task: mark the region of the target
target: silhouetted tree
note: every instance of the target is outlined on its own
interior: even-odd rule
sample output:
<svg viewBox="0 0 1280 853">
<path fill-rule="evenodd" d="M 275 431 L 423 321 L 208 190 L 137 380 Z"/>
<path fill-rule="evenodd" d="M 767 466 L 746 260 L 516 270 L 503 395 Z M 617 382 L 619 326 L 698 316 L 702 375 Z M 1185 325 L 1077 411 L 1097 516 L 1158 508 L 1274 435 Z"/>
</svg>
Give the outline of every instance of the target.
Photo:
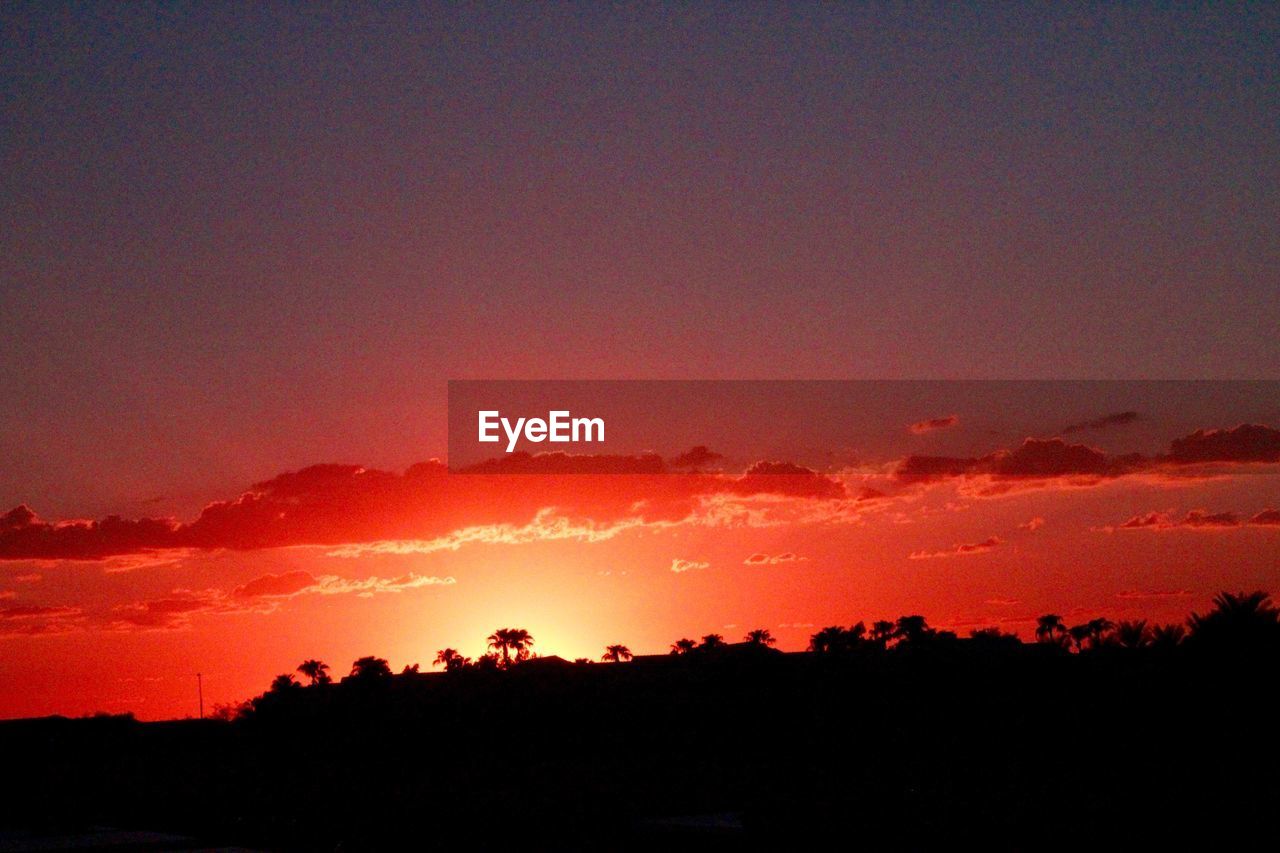
<svg viewBox="0 0 1280 853">
<path fill-rule="evenodd" d="M 502 663 L 500 658 L 494 653 L 488 653 L 477 658 L 470 664 L 470 668 L 479 671 L 495 671 L 502 668 Z"/>
<path fill-rule="evenodd" d="M 418 674 L 420 671 L 420 666 L 417 662 L 413 664 L 404 666 L 401 675 Z"/>
<path fill-rule="evenodd" d="M 1080 624 L 1069 627 L 1068 632 L 1069 640 L 1075 645 L 1077 653 L 1083 653 L 1086 641 L 1091 637 L 1091 632 L 1088 624 Z"/>
<path fill-rule="evenodd" d="M 711 633 L 702 637 L 700 648 L 705 649 L 718 649 L 724 647 L 725 643 L 723 636 L 716 633 Z"/>
<path fill-rule="evenodd" d="M 893 622 L 885 620 L 874 621 L 870 631 L 870 637 L 871 641 L 879 646 L 883 649 L 893 638 L 895 634 L 896 628 Z"/>
<path fill-rule="evenodd" d="M 864 622 L 859 622 L 847 629 L 837 626 L 831 626 L 824 628 L 812 635 L 810 639 L 809 650 L 821 654 L 845 652 L 853 650 L 863 642 L 866 634 L 866 628 Z"/>
<path fill-rule="evenodd" d="M 686 638 L 681 638 L 671 645 L 670 652 L 673 655 L 678 655 L 687 654 L 693 651 L 697 645 L 696 641 Z"/>
<path fill-rule="evenodd" d="M 463 656 L 456 649 L 450 648 L 446 648 L 438 651 L 433 663 L 433 665 L 443 666 L 446 672 L 456 672 L 465 668 L 470 663 L 470 659 Z"/>
<path fill-rule="evenodd" d="M 1054 614 L 1047 614 L 1037 618 L 1037 626 L 1035 630 L 1035 635 L 1038 642 L 1062 646 L 1068 637 L 1068 631 L 1060 615 Z"/>
<path fill-rule="evenodd" d="M 527 630 L 515 628 L 500 628 L 488 637 L 489 648 L 496 650 L 500 657 L 503 669 L 510 667 L 513 663 L 523 661 L 528 659 L 534 640 Z"/>
<path fill-rule="evenodd" d="M 633 656 L 630 650 L 627 646 L 619 644 L 606 646 L 606 650 L 602 658 L 603 661 L 618 663 L 631 660 Z"/>
<path fill-rule="evenodd" d="M 1099 617 L 1089 621 L 1087 625 L 1089 632 L 1089 640 L 1091 648 L 1098 648 L 1105 644 L 1108 637 L 1108 633 L 1116 626 L 1111 621 L 1103 617 Z"/>
<path fill-rule="evenodd" d="M 750 631 L 745 635 L 744 640 L 749 644 L 757 646 L 771 646 L 776 643 L 776 639 L 768 629 L 761 628 Z"/>
<path fill-rule="evenodd" d="M 308 659 L 297 667 L 297 671 L 308 678 L 312 686 L 327 684 L 331 683 L 331 678 L 328 673 L 329 666 L 321 661 L 314 659 Z"/>
<path fill-rule="evenodd" d="M 388 662 L 384 659 L 374 656 L 365 656 L 354 661 L 351 669 L 350 676 L 361 680 L 370 680 L 390 676 L 391 672 Z"/>
<path fill-rule="evenodd" d="M 1021 641 L 1016 634 L 1006 632 L 997 627 L 986 627 L 978 629 L 971 630 L 969 634 L 971 642 L 986 648 L 1014 648 L 1021 645 Z"/>
<path fill-rule="evenodd" d="M 823 654 L 834 653 L 842 648 L 844 641 L 844 629 L 839 626 L 828 626 L 813 634 L 810 639 L 808 649 L 814 653 Z"/>
<path fill-rule="evenodd" d="M 906 643 L 918 643 L 935 633 L 928 625 L 925 617 L 921 615 L 908 615 L 898 618 L 894 630 L 894 636 Z"/>
<path fill-rule="evenodd" d="M 287 691 L 301 686 L 294 678 L 292 674 L 282 674 L 275 677 L 271 683 L 270 688 L 270 692 L 277 693 Z"/>
<path fill-rule="evenodd" d="M 1176 648 L 1182 643 L 1186 635 L 1186 629 L 1180 624 L 1156 625 L 1151 632 L 1151 644 L 1153 648 L 1164 650 Z"/>
<path fill-rule="evenodd" d="M 1214 609 L 1203 616 L 1193 612 L 1189 619 L 1190 633 L 1189 641 L 1199 645 L 1220 645 L 1236 647 L 1270 647 L 1280 643 L 1280 614 L 1273 606 L 1267 593 L 1256 591 L 1251 593 L 1221 593 L 1214 598 Z"/>
<path fill-rule="evenodd" d="M 1115 635 L 1116 641 L 1122 648 L 1135 649 L 1146 647 L 1150 642 L 1150 634 L 1146 620 L 1124 620 L 1117 625 Z"/>
</svg>

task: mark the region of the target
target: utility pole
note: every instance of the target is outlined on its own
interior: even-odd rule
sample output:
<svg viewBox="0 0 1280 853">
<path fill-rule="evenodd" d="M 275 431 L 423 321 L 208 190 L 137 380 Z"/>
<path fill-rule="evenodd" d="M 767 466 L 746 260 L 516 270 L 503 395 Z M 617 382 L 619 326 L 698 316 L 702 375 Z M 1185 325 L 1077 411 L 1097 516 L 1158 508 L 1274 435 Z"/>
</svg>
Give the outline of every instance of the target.
<svg viewBox="0 0 1280 853">
<path fill-rule="evenodd" d="M 199 717 L 202 721 L 204 717 L 203 708 L 202 673 L 197 673 L 197 674 L 199 705 Z"/>
</svg>

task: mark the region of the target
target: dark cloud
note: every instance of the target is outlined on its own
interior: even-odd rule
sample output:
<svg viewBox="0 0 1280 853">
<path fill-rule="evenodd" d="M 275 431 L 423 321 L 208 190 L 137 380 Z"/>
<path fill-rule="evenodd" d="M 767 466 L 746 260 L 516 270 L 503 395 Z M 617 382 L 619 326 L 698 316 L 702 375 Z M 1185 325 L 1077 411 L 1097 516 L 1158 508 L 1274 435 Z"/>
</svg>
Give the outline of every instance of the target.
<svg viewBox="0 0 1280 853">
<path fill-rule="evenodd" d="M 810 469 L 785 462 L 760 461 L 753 465 L 740 477 L 722 484 L 719 491 L 745 496 L 760 494 L 783 495 L 808 498 L 833 499 L 846 497 L 844 483 Z"/>
<path fill-rule="evenodd" d="M 1266 509 L 1258 513 L 1249 519 L 1249 525 L 1266 526 L 1280 526 L 1280 510 L 1274 509 Z"/>
<path fill-rule="evenodd" d="M 913 434 L 922 434 L 951 427 L 958 423 L 958 416 L 954 415 L 947 415 L 949 416 L 940 417 L 919 421 L 912 424 L 907 428 Z"/>
<path fill-rule="evenodd" d="M 1111 427 L 1128 425 L 1141 419 L 1137 411 L 1125 411 L 1108 415 L 1092 420 L 1072 424 L 1065 427 L 1061 430 L 1061 434 L 1066 435 L 1086 431 L 1093 431 L 1106 429 Z"/>
<path fill-rule="evenodd" d="M 1142 458 L 1136 455 L 1112 456 L 1081 444 L 1070 444 L 1058 438 L 1048 439 L 1027 438 L 1018 448 L 997 451 L 986 456 L 968 458 L 912 455 L 901 461 L 895 473 L 896 479 L 908 483 L 930 482 L 963 477 L 985 475 L 997 480 L 1042 480 L 1060 478 L 1078 478 L 1101 479 L 1118 477 L 1142 468 Z"/>
<path fill-rule="evenodd" d="M 670 461 L 673 468 L 701 468 L 723 459 L 723 455 L 710 450 L 704 445 L 699 445 L 679 455 Z"/>
<path fill-rule="evenodd" d="M 1236 529 L 1246 526 L 1267 526 L 1280 525 L 1280 510 L 1266 509 L 1246 520 L 1237 513 L 1229 511 L 1211 513 L 1204 510 L 1191 510 L 1180 519 L 1167 512 L 1155 511 L 1134 516 L 1117 526 L 1103 529 L 1107 531 L 1118 530 L 1155 530 L 1159 531 L 1181 529 L 1222 530 Z"/>
<path fill-rule="evenodd" d="M 1280 431 L 1264 425 L 1246 424 L 1230 429 L 1198 430 L 1194 433 L 1173 441 L 1167 458 L 1171 461 L 1180 464 L 1227 462 L 1240 463 L 1280 463 Z"/>
<path fill-rule="evenodd" d="M 1067 442 L 1060 438 L 1044 439 L 1029 438 L 1016 448 L 998 450 L 982 457 L 908 456 L 898 464 L 894 477 L 903 484 L 928 483 L 964 478 L 987 477 L 996 485 L 988 492 L 997 493 L 1018 482 L 1071 481 L 1076 484 L 1090 484 L 1146 472 L 1158 476 L 1184 476 L 1180 469 L 1198 465 L 1225 464 L 1280 463 L 1280 430 L 1260 425 L 1243 425 L 1230 429 L 1201 430 L 1173 441 L 1167 454 L 1154 456 L 1136 454 L 1112 455 L 1086 445 Z"/>
<path fill-rule="evenodd" d="M 84 615 L 80 608 L 70 606 L 12 605 L 0 609 L 0 637 L 32 636 L 56 634 L 60 634 L 75 630 L 80 626 Z"/>
</svg>

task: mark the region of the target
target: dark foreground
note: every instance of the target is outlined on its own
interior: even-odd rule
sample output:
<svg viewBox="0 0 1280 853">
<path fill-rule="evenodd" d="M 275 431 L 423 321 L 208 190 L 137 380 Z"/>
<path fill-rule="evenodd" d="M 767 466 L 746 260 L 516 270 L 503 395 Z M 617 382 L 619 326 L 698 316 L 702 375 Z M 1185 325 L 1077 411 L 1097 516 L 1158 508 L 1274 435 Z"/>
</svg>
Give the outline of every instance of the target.
<svg viewBox="0 0 1280 853">
<path fill-rule="evenodd" d="M 1273 838 L 1280 783 L 1275 757 L 1277 656 L 1273 649 L 1104 649 L 1072 656 L 1055 647 L 954 641 L 874 652 L 819 656 L 744 649 L 712 658 L 639 659 L 630 663 L 579 665 L 535 661 L 506 671 L 397 676 L 267 694 L 244 720 L 139 724 L 128 718 L 46 719 L 0 723 L 0 746 L 11 788 L 0 807 L 0 828 L 64 832 L 97 825 L 182 834 L 212 844 L 291 849 L 797 849 L 837 847 L 1031 849 L 1183 849 L 1201 837 L 1218 849 Z"/>
</svg>

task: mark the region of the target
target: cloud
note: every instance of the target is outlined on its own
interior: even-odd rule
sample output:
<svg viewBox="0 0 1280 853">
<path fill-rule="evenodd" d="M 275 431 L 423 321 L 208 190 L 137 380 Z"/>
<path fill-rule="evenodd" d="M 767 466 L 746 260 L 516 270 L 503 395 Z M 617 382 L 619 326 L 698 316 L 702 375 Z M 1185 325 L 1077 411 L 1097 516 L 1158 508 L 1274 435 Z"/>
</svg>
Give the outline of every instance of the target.
<svg viewBox="0 0 1280 853">
<path fill-rule="evenodd" d="M 0 609 L 0 637 L 29 636 L 49 635 L 67 633 L 79 628 L 83 613 L 80 608 L 70 606 L 12 605 Z"/>
<path fill-rule="evenodd" d="M 662 467 L 658 457 L 574 457 L 563 454 L 525 456 L 502 463 L 508 473 L 453 475 L 439 460 L 418 464 L 399 474 L 346 465 L 317 465 L 257 483 L 236 499 L 211 503 L 190 523 L 159 519 L 45 522 L 24 504 L 0 517 L 0 560 L 121 560 L 120 570 L 134 567 L 130 561 L 175 560 L 174 554 L 217 549 L 248 550 L 300 545 L 359 546 L 353 553 L 383 550 L 376 543 L 413 543 L 410 550 L 451 549 L 471 541 L 520 541 L 522 537 L 577 538 L 596 542 L 635 526 L 660 526 L 689 520 L 719 498 L 747 501 L 759 497 L 788 498 L 800 501 L 836 501 L 848 498 L 841 480 L 787 462 L 759 462 L 739 476 L 714 473 L 645 473 Z M 384 550 L 400 553 L 394 544 Z"/>
<path fill-rule="evenodd" d="M 942 558 L 979 554 L 987 552 L 1001 545 L 1003 541 L 999 537 L 993 536 L 979 542 L 958 544 L 951 548 L 939 551 L 918 551 L 910 553 L 907 558 L 914 560 Z"/>
<path fill-rule="evenodd" d="M 670 570 L 675 573 L 683 573 L 692 570 L 703 570 L 710 566 L 710 562 L 700 562 L 675 558 L 672 562 Z"/>
<path fill-rule="evenodd" d="M 238 609 L 228 603 L 224 595 L 217 590 L 195 591 L 180 589 L 165 597 L 117 606 L 113 610 L 115 617 L 109 627 L 118 630 L 173 630 L 189 626 L 191 614 L 217 610 L 228 612 Z"/>
<path fill-rule="evenodd" d="M 946 416 L 923 420 L 911 424 L 908 428 L 909 432 L 917 435 L 939 430 L 950 428 L 958 423 L 958 416 L 953 414 Z"/>
<path fill-rule="evenodd" d="M 1036 531 L 1046 523 L 1043 517 L 1034 517 L 1029 520 L 1019 525 L 1019 529 L 1026 530 L 1032 532 Z"/>
<path fill-rule="evenodd" d="M 1172 442 L 1167 459 L 1179 464 L 1226 462 L 1243 463 L 1280 463 L 1280 431 L 1264 425 L 1246 424 L 1229 429 L 1200 430 Z"/>
<path fill-rule="evenodd" d="M 1189 597 L 1191 592 L 1185 588 L 1172 590 L 1154 589 L 1147 589 L 1143 590 L 1135 589 L 1126 590 L 1116 593 L 1117 598 L 1128 600 L 1177 598 Z"/>
<path fill-rule="evenodd" d="M 456 578 L 450 577 L 425 576 L 411 573 L 388 579 L 371 577 L 360 580 L 348 579 L 330 575 L 320 576 L 314 586 L 301 591 L 325 595 L 355 594 L 360 597 L 369 597 L 381 593 L 398 593 L 405 590 L 433 586 L 450 586 L 456 584 Z"/>
<path fill-rule="evenodd" d="M 14 575 L 13 581 L 19 583 L 39 583 L 42 579 L 42 575 L 38 573 L 27 573 L 27 574 Z"/>
<path fill-rule="evenodd" d="M 1201 430 L 1173 441 L 1167 454 L 1148 456 L 1136 453 L 1113 455 L 1085 445 L 1066 442 L 1062 438 L 1040 439 L 1027 437 L 1019 447 L 998 450 L 981 457 L 959 457 L 912 455 L 900 461 L 893 474 L 901 484 L 928 484 L 953 480 L 970 481 L 972 493 L 982 496 L 1001 495 L 1021 488 L 1042 487 L 1051 483 L 1075 487 L 1091 486 L 1119 478 L 1140 475 L 1164 478 L 1187 477 L 1191 471 L 1213 465 L 1280 464 L 1280 431 L 1263 425 L 1243 425 L 1229 429 Z"/>
<path fill-rule="evenodd" d="M 1140 414 L 1135 411 L 1125 411 L 1108 415 L 1092 420 L 1075 423 L 1064 427 L 1060 432 L 1065 435 L 1086 431 L 1095 431 L 1117 426 L 1124 426 L 1140 420 Z"/>
<path fill-rule="evenodd" d="M 1280 526 L 1280 511 L 1273 509 L 1264 509 L 1245 521 L 1239 514 L 1229 511 L 1213 513 L 1198 509 L 1187 512 L 1181 519 L 1166 511 L 1154 511 L 1133 516 L 1119 525 L 1097 528 L 1105 532 L 1136 530 L 1166 531 L 1180 529 L 1189 529 L 1210 531 L 1238 529 L 1247 526 Z"/>
<path fill-rule="evenodd" d="M 1258 513 L 1249 519 L 1248 524 L 1258 526 L 1280 526 L 1280 510 L 1274 509 L 1266 509 Z"/>
<path fill-rule="evenodd" d="M 278 597 L 291 596 L 316 584 L 316 579 L 307 571 L 294 571 L 280 574 L 268 574 L 254 579 L 234 589 L 231 594 L 233 598 Z"/>
<path fill-rule="evenodd" d="M 163 597 L 120 605 L 112 609 L 108 627 L 117 630 L 176 630 L 188 627 L 192 616 L 197 614 L 274 613 L 282 600 L 301 595 L 335 595 L 352 594 L 365 598 L 382 593 L 398 593 L 409 589 L 457 583 L 454 578 L 418 575 L 411 573 L 391 578 L 370 577 L 354 579 L 331 575 L 313 576 L 303 571 L 259 576 L 227 592 L 216 589 L 198 590 L 178 589 Z"/>
<path fill-rule="evenodd" d="M 1021 603 L 1020 600 L 1011 598 L 991 598 L 984 601 L 985 604 L 996 606 L 1013 606 Z"/>
<path fill-rule="evenodd" d="M 532 454 L 520 451 L 461 468 L 455 473 L 468 474 L 531 474 L 554 475 L 572 474 L 577 475 L 661 474 L 666 471 L 663 461 L 657 454 L 627 455 L 586 454 L 581 455 L 556 452 Z"/>
<path fill-rule="evenodd" d="M 744 560 L 744 565 L 776 565 L 807 560 L 807 558 L 799 556 L 793 552 L 785 552 L 772 556 L 768 554 L 758 552 L 750 555 Z"/>
<path fill-rule="evenodd" d="M 709 450 L 705 445 L 698 445 L 670 460 L 673 468 L 700 468 L 723 459 L 723 455 Z"/>
</svg>

